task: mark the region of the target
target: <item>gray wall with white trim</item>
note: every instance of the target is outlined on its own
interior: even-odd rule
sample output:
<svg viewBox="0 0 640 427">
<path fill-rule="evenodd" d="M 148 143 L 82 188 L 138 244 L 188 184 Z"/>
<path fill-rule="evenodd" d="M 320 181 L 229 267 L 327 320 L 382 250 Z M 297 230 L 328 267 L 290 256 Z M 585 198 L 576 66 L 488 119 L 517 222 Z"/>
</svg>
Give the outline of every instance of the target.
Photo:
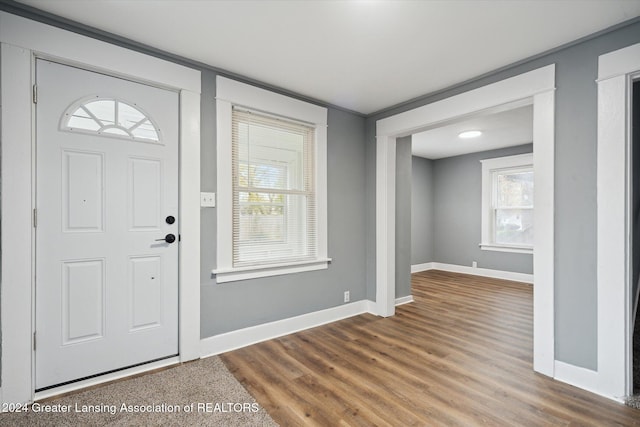
<svg viewBox="0 0 640 427">
<path fill-rule="evenodd" d="M 50 14 L 20 3 L 0 1 L 0 9 L 8 12 L 196 69 L 202 71 L 201 100 L 201 191 L 217 192 L 216 171 L 216 138 L 215 79 L 218 74 L 282 94 L 328 107 L 327 151 L 328 167 L 328 256 L 333 259 L 327 270 L 218 284 L 210 272 L 216 267 L 216 208 L 201 208 L 201 338 L 334 307 L 343 304 L 344 291 L 349 291 L 351 302 L 364 299 L 366 294 L 365 269 L 365 159 L 364 116 L 336 106 L 332 106 L 280 88 L 274 88 L 259 81 L 232 73 L 174 54 Z"/>
<path fill-rule="evenodd" d="M 367 229 L 367 296 L 375 299 L 375 187 L 376 155 L 375 124 L 377 120 L 434 102 L 551 64 L 556 64 L 555 145 L 555 261 L 554 265 L 555 299 L 555 358 L 560 361 L 593 370 L 597 368 L 596 203 L 597 74 L 598 56 L 640 42 L 640 24 L 637 20 L 628 25 L 538 57 L 481 76 L 476 79 L 377 113 L 367 117 L 366 135 Z"/>
<path fill-rule="evenodd" d="M 323 270 L 217 284 L 210 271 L 216 267 L 216 209 L 201 208 L 201 337 L 205 338 L 219 334 L 337 306 L 343 304 L 344 291 L 349 291 L 351 302 L 365 299 L 365 230 L 364 225 L 365 209 L 364 194 L 365 190 L 364 173 L 364 117 L 329 107 L 328 112 L 327 143 L 328 179 L 328 256 L 333 259 L 327 270 Z M 215 71 L 203 70 L 202 77 L 201 128 L 201 191 L 217 192 L 218 184 L 216 180 L 216 152 Z"/>
<path fill-rule="evenodd" d="M 482 167 L 480 160 L 488 159 L 532 152 L 532 143 L 518 146 L 469 154 L 430 161 L 414 161 L 416 169 L 412 186 L 426 188 L 425 195 L 432 189 L 432 197 L 429 202 L 424 195 L 414 193 L 412 200 L 398 200 L 398 203 L 410 204 L 415 214 L 424 217 L 432 216 L 432 230 L 416 228 L 411 233 L 413 247 L 417 246 L 413 241 L 424 240 L 425 245 L 432 248 L 432 258 L 426 262 L 430 261 L 471 267 L 473 261 L 477 262 L 479 268 L 533 274 L 533 255 L 527 254 L 481 250 L 479 246 L 482 227 Z M 424 175 L 431 180 L 426 183 L 420 182 Z M 423 207 L 426 212 L 418 211 L 418 207 Z M 431 242 L 426 241 L 431 235 Z"/>
<path fill-rule="evenodd" d="M 409 206 L 405 203 L 396 203 L 395 216 L 396 214 L 396 232 L 395 245 L 396 249 L 395 260 L 396 269 L 395 272 L 395 298 L 401 298 L 411 295 L 411 276 L 410 269 L 411 265 L 412 231 L 411 227 L 412 213 L 410 206 L 411 200 L 412 178 L 412 147 L 411 136 L 402 138 L 398 138 L 396 146 L 396 194 L 397 200 L 408 200 Z"/>
<path fill-rule="evenodd" d="M 411 194 L 411 234 L 413 237 L 411 240 L 411 265 L 417 265 L 435 261 L 434 252 L 434 226 L 435 222 L 434 213 L 434 191 L 433 160 L 428 159 L 416 156 L 412 156 L 412 163 Z"/>
<path fill-rule="evenodd" d="M 496 71 L 436 93 L 426 95 L 366 117 L 329 107 L 328 161 L 329 255 L 334 260 L 328 270 L 217 285 L 209 272 L 215 267 L 215 210 L 202 210 L 202 263 L 201 280 L 202 338 L 236 329 L 341 305 L 343 290 L 350 290 L 352 302 L 365 298 L 375 300 L 376 269 L 375 262 L 375 187 L 376 155 L 375 120 L 440 100 L 550 64 L 556 64 L 555 159 L 555 354 L 557 360 L 590 369 L 597 369 L 596 219 L 596 135 L 597 110 L 596 85 L 598 56 L 640 42 L 640 21 L 552 52 Z M 216 191 L 215 172 L 215 111 L 214 102 L 216 69 L 112 35 L 13 3 L 0 3 L 0 8 L 119 45 L 203 70 L 202 83 L 202 191 Z"/>
</svg>

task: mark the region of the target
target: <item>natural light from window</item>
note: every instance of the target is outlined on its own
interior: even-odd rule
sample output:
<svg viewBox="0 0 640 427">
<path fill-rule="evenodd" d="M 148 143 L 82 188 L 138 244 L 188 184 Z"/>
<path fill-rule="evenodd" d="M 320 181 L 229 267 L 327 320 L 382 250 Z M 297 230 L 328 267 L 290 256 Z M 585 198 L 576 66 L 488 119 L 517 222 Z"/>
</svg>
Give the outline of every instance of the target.
<svg viewBox="0 0 640 427">
<path fill-rule="evenodd" d="M 533 245 L 533 171 L 527 170 L 519 171 L 502 171 L 496 172 L 496 196 L 494 214 L 495 243 L 510 245 Z"/>
<path fill-rule="evenodd" d="M 104 136 L 111 136 L 151 142 L 160 142 L 159 132 L 149 117 L 136 107 L 120 100 L 96 97 L 75 104 L 66 111 L 62 129 L 72 132 L 76 131 Z"/>
<path fill-rule="evenodd" d="M 212 270 L 218 284 L 272 276 L 294 274 L 328 269 L 331 260 L 328 256 L 327 221 L 327 109 L 296 99 L 223 77 L 216 76 L 216 128 L 217 224 L 217 243 L 216 268 Z"/>
<path fill-rule="evenodd" d="M 233 266 L 239 266 L 297 261 L 312 259 L 316 256 L 315 247 L 315 197 L 313 185 L 313 161 L 314 129 L 309 126 L 234 108 L 233 117 L 234 219 L 233 223 L 234 247 Z"/>
<path fill-rule="evenodd" d="M 480 247 L 484 250 L 531 253 L 533 249 L 534 239 L 534 187 L 533 154 L 528 154 L 481 160 L 482 166 L 482 226 Z"/>
</svg>

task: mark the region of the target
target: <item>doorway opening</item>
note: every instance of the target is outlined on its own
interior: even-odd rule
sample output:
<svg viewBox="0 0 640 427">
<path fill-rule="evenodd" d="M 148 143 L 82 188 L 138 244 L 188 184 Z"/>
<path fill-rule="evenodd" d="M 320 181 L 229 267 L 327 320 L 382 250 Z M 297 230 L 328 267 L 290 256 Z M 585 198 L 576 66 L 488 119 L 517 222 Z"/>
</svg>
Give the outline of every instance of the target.
<svg viewBox="0 0 640 427">
<path fill-rule="evenodd" d="M 396 249 L 395 244 L 396 210 L 396 140 L 415 133 L 437 127 L 450 121 L 497 109 L 510 109 L 516 106 L 533 105 L 534 172 L 536 176 L 535 198 L 538 206 L 535 212 L 536 235 L 534 245 L 537 256 L 534 260 L 534 370 L 549 376 L 554 376 L 554 236 L 554 143 L 555 65 L 544 67 L 401 113 L 376 121 L 376 314 L 389 317 L 395 313 L 395 297 Z"/>
<path fill-rule="evenodd" d="M 396 291 L 414 296 L 413 286 L 417 280 L 427 287 L 429 282 L 424 274 L 444 274 L 459 273 L 533 283 L 533 232 L 534 182 L 533 167 L 518 163 L 531 161 L 533 149 L 533 106 L 529 104 L 497 111 L 484 111 L 397 140 L 396 211 Z M 481 132 L 476 138 L 461 138 L 470 130 Z M 484 200 L 486 185 L 491 192 L 492 199 Z M 526 335 L 533 333 L 533 328 L 521 331 Z M 456 306 L 451 306 L 452 311 L 460 311 Z M 500 170 L 488 171 L 498 166 Z M 522 285 L 528 293 L 528 285 Z M 528 302 L 532 305 L 532 294 Z"/>
<path fill-rule="evenodd" d="M 533 106 L 530 104 L 496 112 L 481 112 L 471 117 L 455 120 L 443 126 L 414 134 L 411 138 L 411 217 L 409 234 L 411 241 L 411 265 L 414 272 L 430 268 L 455 269 L 461 272 L 517 280 L 519 274 L 526 281 L 530 281 L 533 273 L 533 166 L 517 166 L 517 162 L 531 162 L 527 157 L 533 153 Z M 470 129 L 481 133 L 477 137 L 465 139 L 459 136 Z M 400 149 L 402 139 L 398 139 L 398 163 L 403 161 Z M 494 170 L 483 183 L 483 165 L 486 172 Z M 402 205 L 402 192 L 399 187 L 397 202 Z M 503 273 L 518 273 L 511 277 Z M 398 182 L 402 179 L 398 170 Z"/>
</svg>

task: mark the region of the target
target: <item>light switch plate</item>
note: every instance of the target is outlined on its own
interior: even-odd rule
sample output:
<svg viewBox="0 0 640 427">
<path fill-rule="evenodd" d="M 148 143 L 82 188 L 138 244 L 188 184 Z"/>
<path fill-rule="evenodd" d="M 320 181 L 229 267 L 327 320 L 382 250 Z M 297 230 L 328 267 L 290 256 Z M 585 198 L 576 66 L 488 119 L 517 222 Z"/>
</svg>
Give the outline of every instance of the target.
<svg viewBox="0 0 640 427">
<path fill-rule="evenodd" d="M 216 203 L 216 194 L 211 192 L 201 192 L 201 207 L 215 207 Z"/>
</svg>

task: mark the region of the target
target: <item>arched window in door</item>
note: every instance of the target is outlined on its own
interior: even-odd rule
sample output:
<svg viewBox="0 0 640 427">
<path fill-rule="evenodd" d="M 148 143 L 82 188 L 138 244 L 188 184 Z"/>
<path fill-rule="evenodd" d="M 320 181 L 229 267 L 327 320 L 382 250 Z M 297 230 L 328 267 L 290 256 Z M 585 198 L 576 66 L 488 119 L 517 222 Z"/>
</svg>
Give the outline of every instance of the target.
<svg viewBox="0 0 640 427">
<path fill-rule="evenodd" d="M 161 143 L 160 131 L 151 118 L 135 105 L 117 99 L 97 96 L 89 98 L 80 100 L 69 107 L 62 118 L 61 127 L 65 131 L 86 133 L 109 137 L 114 137 L 156 143 Z"/>
</svg>

